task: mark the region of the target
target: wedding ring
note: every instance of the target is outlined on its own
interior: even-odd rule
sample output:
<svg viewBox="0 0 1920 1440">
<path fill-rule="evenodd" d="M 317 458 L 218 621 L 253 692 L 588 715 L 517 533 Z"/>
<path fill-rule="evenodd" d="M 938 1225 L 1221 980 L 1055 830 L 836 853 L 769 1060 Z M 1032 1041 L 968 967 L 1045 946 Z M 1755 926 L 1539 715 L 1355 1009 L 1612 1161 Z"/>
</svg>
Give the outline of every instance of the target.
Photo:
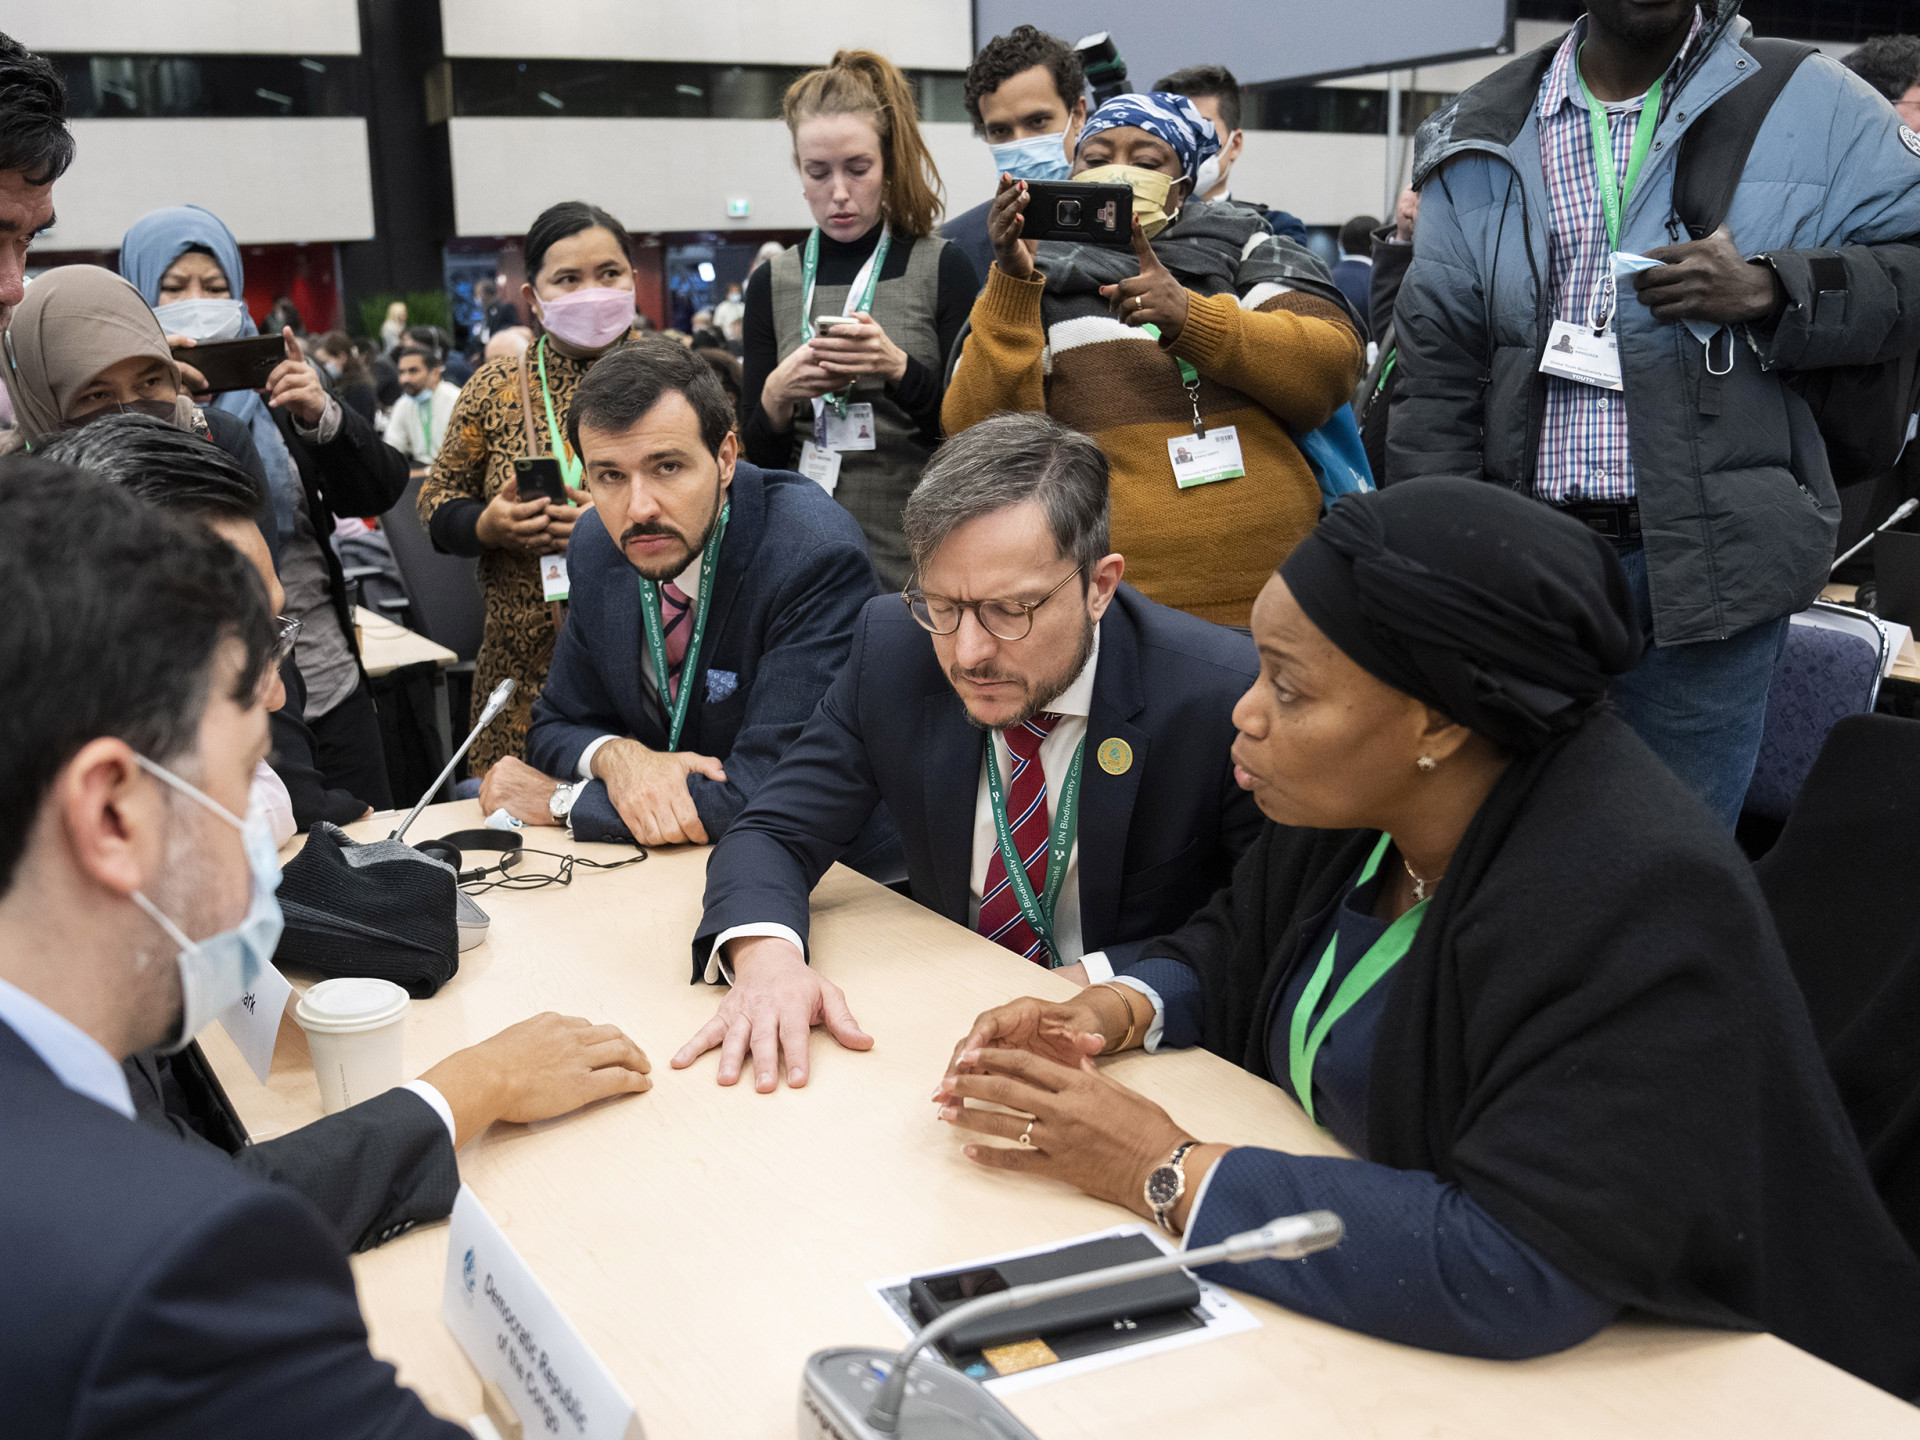
<svg viewBox="0 0 1920 1440">
<path fill-rule="evenodd" d="M 1033 1142 L 1031 1138 L 1031 1132 L 1037 1120 L 1029 1120 L 1017 1142 L 1020 1147 L 1027 1148 L 1033 1148 Z"/>
</svg>

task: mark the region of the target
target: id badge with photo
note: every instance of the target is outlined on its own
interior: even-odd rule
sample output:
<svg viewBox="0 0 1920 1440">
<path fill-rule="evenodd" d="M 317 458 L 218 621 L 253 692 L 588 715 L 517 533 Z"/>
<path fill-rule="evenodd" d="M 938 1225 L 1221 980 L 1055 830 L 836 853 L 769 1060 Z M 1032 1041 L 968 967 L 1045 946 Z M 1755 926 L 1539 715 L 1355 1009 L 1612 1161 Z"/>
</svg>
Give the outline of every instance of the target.
<svg viewBox="0 0 1920 1440">
<path fill-rule="evenodd" d="M 1597 335 L 1591 327 L 1556 319 L 1552 324 L 1547 345 L 1539 366 L 1542 373 L 1617 392 L 1623 389 L 1617 336 L 1610 326 Z"/>
<path fill-rule="evenodd" d="M 1245 472 L 1236 426 L 1222 426 L 1209 429 L 1204 438 L 1189 432 L 1170 438 L 1166 443 L 1178 487 L 1183 489 L 1244 476 Z"/>
<path fill-rule="evenodd" d="M 799 467 L 800 474 L 815 481 L 830 495 L 835 492 L 841 464 L 841 456 L 837 450 L 819 446 L 809 440 L 803 443 Z"/>
<path fill-rule="evenodd" d="M 543 587 L 543 598 L 547 601 L 566 601 L 569 596 L 569 581 L 565 555 L 552 554 L 539 557 L 538 561 Z"/>
<path fill-rule="evenodd" d="M 845 416 L 838 416 L 830 406 L 824 410 L 826 447 L 837 452 L 871 451 L 876 448 L 873 404 L 869 403 L 848 404 Z"/>
</svg>

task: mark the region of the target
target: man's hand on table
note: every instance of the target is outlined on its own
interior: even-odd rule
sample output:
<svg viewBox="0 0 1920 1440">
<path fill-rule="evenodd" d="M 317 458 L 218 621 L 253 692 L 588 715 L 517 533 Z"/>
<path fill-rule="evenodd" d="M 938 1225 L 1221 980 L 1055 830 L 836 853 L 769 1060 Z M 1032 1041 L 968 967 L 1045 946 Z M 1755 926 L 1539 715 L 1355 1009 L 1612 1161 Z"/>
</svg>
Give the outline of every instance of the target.
<svg viewBox="0 0 1920 1440">
<path fill-rule="evenodd" d="M 642 845 L 705 844 L 709 839 L 686 782 L 689 774 L 700 774 L 721 784 L 727 780 L 723 764 L 717 758 L 689 752 L 655 752 L 632 739 L 612 739 L 593 754 L 592 767 L 594 775 L 606 782 L 610 801 L 635 840 Z"/>
<path fill-rule="evenodd" d="M 464 1144 L 497 1120 L 525 1123 L 560 1115 L 609 1096 L 650 1090 L 650 1062 L 638 1046 L 617 1027 L 547 1012 L 523 1021 L 478 1044 L 451 1055 L 419 1077 L 439 1090 L 454 1114 L 457 1146 Z"/>
<path fill-rule="evenodd" d="M 488 771 L 482 782 L 479 800 L 483 813 L 489 815 L 503 808 L 524 825 L 556 825 L 549 803 L 559 783 L 516 757 L 507 756 L 497 761 Z"/>
<path fill-rule="evenodd" d="M 674 1069 L 686 1068 L 709 1049 L 722 1047 L 717 1082 L 730 1086 L 737 1082 L 747 1054 L 751 1052 L 758 1093 L 774 1091 L 783 1053 L 789 1087 L 798 1088 L 808 1083 L 808 1036 L 813 1025 L 823 1023 L 838 1043 L 849 1049 L 862 1051 L 872 1048 L 872 1038 L 859 1028 L 839 987 L 817 975 L 791 941 L 773 937 L 748 937 L 731 942 L 728 948 L 734 983 L 715 1016 L 671 1059 Z"/>
</svg>

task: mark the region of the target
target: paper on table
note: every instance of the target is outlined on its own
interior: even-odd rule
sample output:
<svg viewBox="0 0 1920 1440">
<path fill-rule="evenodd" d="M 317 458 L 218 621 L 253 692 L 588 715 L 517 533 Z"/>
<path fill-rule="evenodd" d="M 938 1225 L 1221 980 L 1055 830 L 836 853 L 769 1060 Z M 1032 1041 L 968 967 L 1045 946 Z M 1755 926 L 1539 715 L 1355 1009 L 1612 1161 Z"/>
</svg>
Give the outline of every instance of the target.
<svg viewBox="0 0 1920 1440">
<path fill-rule="evenodd" d="M 1666 263 L 1641 255 L 1629 252 L 1613 252 L 1613 269 L 1616 282 L 1626 280 L 1634 273 L 1660 267 Z M 1722 326 L 1685 318 L 1682 322 L 1698 342 L 1704 345 L 1710 341 Z"/>
<path fill-rule="evenodd" d="M 988 1391 L 1002 1395 L 1073 1375 L 1084 1374 L 1158 1353 L 1260 1328 L 1259 1320 L 1225 1290 L 1195 1275 L 1202 1296 L 1198 1308 L 1204 1322 L 1198 1328 L 1108 1349 L 1097 1353 L 982 1380 Z M 1137 1222 L 1082 1236 L 1045 1243 L 940 1268 L 953 1269 L 983 1267 L 1109 1237 L 1144 1235 L 1168 1254 L 1176 1248 L 1154 1228 Z M 908 1309 L 906 1297 L 910 1274 L 869 1282 L 867 1287 L 909 1338 L 921 1328 Z M 943 1365 L 948 1362 L 932 1346 L 921 1355 Z"/>
<path fill-rule="evenodd" d="M 292 995 L 292 986 L 272 963 L 268 962 L 251 990 L 220 1014 L 218 1019 L 245 1061 L 263 1084 L 268 1081 L 274 1048 L 287 1001 Z"/>
</svg>

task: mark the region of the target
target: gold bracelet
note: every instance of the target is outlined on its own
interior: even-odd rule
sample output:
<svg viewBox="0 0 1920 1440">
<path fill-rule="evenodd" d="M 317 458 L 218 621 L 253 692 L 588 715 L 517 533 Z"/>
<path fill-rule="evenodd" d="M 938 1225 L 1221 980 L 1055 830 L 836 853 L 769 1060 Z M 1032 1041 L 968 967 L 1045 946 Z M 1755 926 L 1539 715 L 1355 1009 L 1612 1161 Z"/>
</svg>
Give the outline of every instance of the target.
<svg viewBox="0 0 1920 1440">
<path fill-rule="evenodd" d="M 1102 1052 L 1106 1054 L 1118 1054 L 1131 1047 L 1135 1029 L 1138 1023 L 1134 1016 L 1131 1004 L 1118 986 L 1108 982 L 1100 982 L 1093 988 L 1105 988 L 1121 999 L 1127 1018 L 1127 1025 L 1124 1037 L 1114 1050 Z"/>
</svg>

